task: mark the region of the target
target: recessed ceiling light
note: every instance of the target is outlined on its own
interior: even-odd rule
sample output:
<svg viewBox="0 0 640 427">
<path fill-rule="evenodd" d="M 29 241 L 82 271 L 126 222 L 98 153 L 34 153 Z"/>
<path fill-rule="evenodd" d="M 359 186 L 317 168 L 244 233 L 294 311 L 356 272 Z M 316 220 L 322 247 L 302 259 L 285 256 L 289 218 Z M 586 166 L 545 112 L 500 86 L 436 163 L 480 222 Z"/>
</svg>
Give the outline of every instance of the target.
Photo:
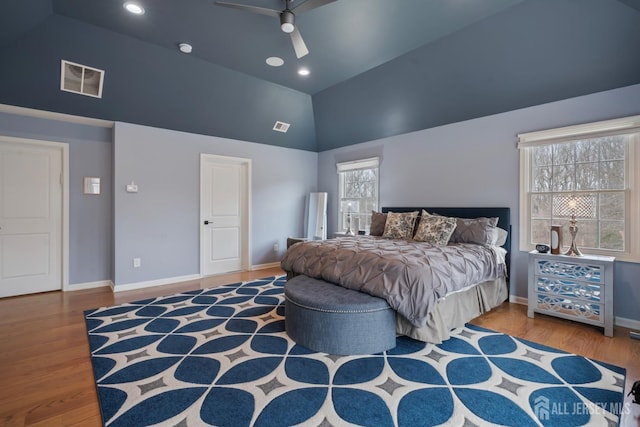
<svg viewBox="0 0 640 427">
<path fill-rule="evenodd" d="M 136 3 L 132 2 L 126 2 L 122 5 L 126 10 L 133 14 L 140 15 L 144 14 L 145 12 L 144 8 L 140 5 Z"/>
<path fill-rule="evenodd" d="M 283 65 L 284 64 L 284 60 L 282 58 L 273 56 L 267 58 L 266 61 L 267 64 L 273 67 L 278 67 Z"/>
<path fill-rule="evenodd" d="M 184 53 L 188 54 L 192 52 L 192 45 L 191 45 L 187 43 L 181 43 L 177 46 L 179 46 L 179 50 Z"/>
<path fill-rule="evenodd" d="M 308 76 L 310 73 L 309 69 L 303 67 L 298 70 L 298 74 L 302 76 Z"/>
</svg>

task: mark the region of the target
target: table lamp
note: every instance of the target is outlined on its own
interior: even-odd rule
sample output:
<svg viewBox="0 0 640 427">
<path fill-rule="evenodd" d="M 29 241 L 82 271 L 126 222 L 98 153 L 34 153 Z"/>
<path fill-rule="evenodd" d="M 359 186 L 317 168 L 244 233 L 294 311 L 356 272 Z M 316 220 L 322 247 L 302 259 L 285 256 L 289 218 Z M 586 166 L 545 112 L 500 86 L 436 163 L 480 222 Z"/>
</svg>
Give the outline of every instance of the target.
<svg viewBox="0 0 640 427">
<path fill-rule="evenodd" d="M 586 219 L 595 217 L 596 207 L 596 200 L 594 195 L 590 194 L 571 194 L 567 195 L 556 195 L 553 199 L 553 204 L 554 216 L 570 217 L 569 224 L 570 222 L 569 230 L 571 237 L 571 245 L 564 255 L 570 256 L 581 256 L 583 255 L 576 245 L 575 238 L 578 231 L 577 222 L 576 218 Z"/>
</svg>

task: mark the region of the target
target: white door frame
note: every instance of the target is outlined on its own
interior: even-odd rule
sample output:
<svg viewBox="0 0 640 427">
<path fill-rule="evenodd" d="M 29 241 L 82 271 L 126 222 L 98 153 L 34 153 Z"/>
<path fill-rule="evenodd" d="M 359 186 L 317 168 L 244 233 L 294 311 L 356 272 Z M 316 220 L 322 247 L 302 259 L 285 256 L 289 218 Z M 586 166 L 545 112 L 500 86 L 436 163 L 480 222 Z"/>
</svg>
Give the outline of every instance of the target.
<svg viewBox="0 0 640 427">
<path fill-rule="evenodd" d="M 61 177 L 62 199 L 61 236 L 62 240 L 60 249 L 61 253 L 61 284 L 62 291 L 66 291 L 70 290 L 69 283 L 69 147 L 68 143 L 13 137 L 0 135 L 0 141 L 9 143 L 22 144 L 28 144 L 42 147 L 59 149 L 61 152 L 62 163 L 61 168 Z"/>
<path fill-rule="evenodd" d="M 245 200 L 243 200 L 242 222 L 243 234 L 241 245 L 241 264 L 242 271 L 247 271 L 251 270 L 252 263 L 251 256 L 251 195 L 252 187 L 251 183 L 252 169 L 252 160 L 247 158 L 242 158 L 201 153 L 200 156 L 200 210 L 199 214 L 200 244 L 200 275 L 204 278 L 204 226 L 203 228 L 204 219 L 202 216 L 202 209 L 204 193 L 204 163 L 210 162 L 239 165 L 244 165 L 246 174 L 245 178 L 246 182 Z"/>
</svg>

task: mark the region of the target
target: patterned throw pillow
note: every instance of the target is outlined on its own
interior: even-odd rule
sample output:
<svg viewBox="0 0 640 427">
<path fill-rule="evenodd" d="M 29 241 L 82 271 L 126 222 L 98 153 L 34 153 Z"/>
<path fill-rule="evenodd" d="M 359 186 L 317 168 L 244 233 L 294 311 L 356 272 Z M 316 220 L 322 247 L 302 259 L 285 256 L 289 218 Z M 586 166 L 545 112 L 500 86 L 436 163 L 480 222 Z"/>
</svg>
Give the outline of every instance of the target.
<svg viewBox="0 0 640 427">
<path fill-rule="evenodd" d="M 431 243 L 435 245 L 444 246 L 448 244 L 449 240 L 457 225 L 457 220 L 456 218 L 431 215 L 423 210 L 418 227 L 414 236 L 414 240 Z"/>
<path fill-rule="evenodd" d="M 411 239 L 413 232 L 416 219 L 418 215 L 418 211 L 407 213 L 395 213 L 391 212 L 387 213 L 387 217 L 384 230 L 382 237 L 397 239 Z"/>
<path fill-rule="evenodd" d="M 372 211 L 371 225 L 369 234 L 373 236 L 382 236 L 384 232 L 387 216 L 388 215 L 383 213 Z"/>
</svg>

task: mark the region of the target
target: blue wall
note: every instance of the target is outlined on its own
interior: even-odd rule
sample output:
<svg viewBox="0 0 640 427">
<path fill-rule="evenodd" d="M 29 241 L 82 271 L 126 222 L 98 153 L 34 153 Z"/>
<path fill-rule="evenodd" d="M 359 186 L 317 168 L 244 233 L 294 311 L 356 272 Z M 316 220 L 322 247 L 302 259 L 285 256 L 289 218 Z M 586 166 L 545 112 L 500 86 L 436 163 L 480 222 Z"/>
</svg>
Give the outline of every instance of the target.
<svg viewBox="0 0 640 427">
<path fill-rule="evenodd" d="M 337 226 L 337 185 L 336 162 L 376 156 L 381 158 L 380 205 L 507 206 L 512 209 L 513 241 L 519 240 L 519 155 L 516 144 L 518 133 L 640 114 L 640 84 L 628 87 L 528 108 L 317 153 L 122 123 L 117 123 L 115 130 L 4 113 L 0 113 L 0 134 L 70 143 L 70 284 L 112 279 L 119 285 L 199 274 L 199 174 L 199 152 L 253 159 L 252 237 L 254 265 L 275 262 L 281 258 L 287 236 L 302 236 L 305 197 L 309 191 L 327 191 L 329 195 L 328 217 L 330 234 Z M 615 316 L 640 322 L 637 306 L 640 299 L 640 263 L 617 262 L 615 273 Z M 527 294 L 526 281 L 527 257 L 515 245 L 512 260 L 512 295 L 525 298 Z M 81 182 L 84 175 L 103 176 L 103 193 L 100 197 L 82 195 Z M 124 187 L 132 178 L 142 187 L 132 210 L 132 201 L 124 192 Z M 132 270 L 131 259 L 134 255 L 143 258 L 143 268 Z M 275 242 L 280 243 L 281 253 L 274 253 L 271 248 Z"/>
<path fill-rule="evenodd" d="M 15 137 L 69 143 L 69 285 L 81 285 L 112 280 L 117 285 L 177 278 L 199 274 L 199 179 L 200 153 L 205 153 L 252 159 L 252 265 L 278 263 L 286 248 L 286 237 L 303 235 L 304 207 L 307 193 L 317 190 L 317 153 L 268 145 L 186 133 L 117 122 L 114 129 L 0 112 L 0 134 Z M 83 176 L 100 176 L 103 190 L 99 196 L 82 195 Z M 141 190 L 133 197 L 125 192 L 125 187 L 133 178 Z M 142 268 L 132 269 L 132 257 L 142 257 Z M 279 243 L 280 252 L 273 252 L 273 243 Z"/>
<path fill-rule="evenodd" d="M 0 134 L 9 136 L 66 143 L 69 147 L 69 283 L 74 284 L 112 280 L 112 224 L 113 220 L 112 211 L 113 200 L 111 188 L 112 180 L 112 128 L 85 125 L 4 113 L 0 113 Z M 101 177 L 101 195 L 83 195 L 83 176 L 94 176 Z"/>
<path fill-rule="evenodd" d="M 328 232 L 337 231 L 337 182 L 336 163 L 375 156 L 380 156 L 380 206 L 505 206 L 511 208 L 512 222 L 512 249 L 511 294 L 521 298 L 527 298 L 527 251 L 519 251 L 519 153 L 516 147 L 518 133 L 591 122 L 640 114 L 640 84 L 628 87 L 461 122 L 321 152 L 318 161 L 318 190 L 328 192 Z M 640 263 L 617 262 L 615 270 L 615 317 L 640 321 L 640 281 Z"/>
<path fill-rule="evenodd" d="M 251 240 L 253 265 L 267 264 L 279 261 L 284 253 L 287 236 L 301 236 L 303 232 L 303 217 L 305 197 L 310 191 L 316 191 L 317 177 L 317 153 L 234 140 L 186 133 L 116 122 L 114 163 L 115 253 L 115 280 L 116 288 L 120 285 L 199 274 L 200 244 L 200 153 L 252 159 Z M 139 186 L 139 192 L 134 194 L 126 193 L 125 186 L 133 180 Z M 142 258 L 142 267 L 133 269 L 132 257 Z M 278 243 L 281 251 L 273 252 L 273 243 Z"/>
</svg>

